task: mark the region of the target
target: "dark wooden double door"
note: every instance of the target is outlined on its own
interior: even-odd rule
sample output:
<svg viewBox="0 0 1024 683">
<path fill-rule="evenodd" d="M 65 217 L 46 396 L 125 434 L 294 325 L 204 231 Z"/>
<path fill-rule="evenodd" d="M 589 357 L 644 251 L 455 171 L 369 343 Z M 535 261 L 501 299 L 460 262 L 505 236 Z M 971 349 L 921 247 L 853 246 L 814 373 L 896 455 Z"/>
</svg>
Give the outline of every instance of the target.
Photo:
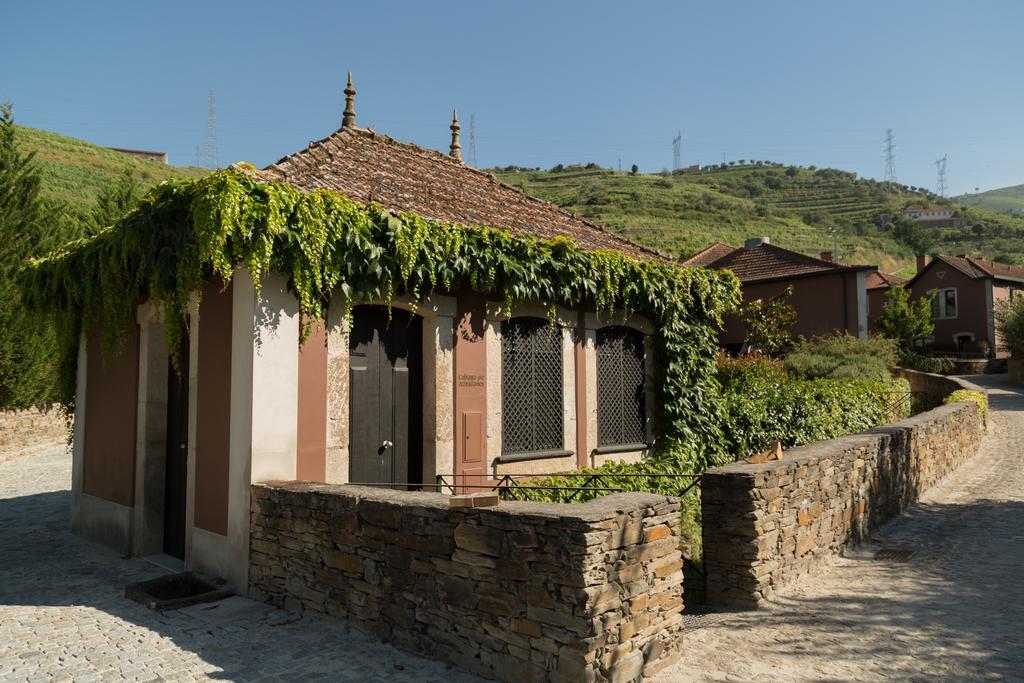
<svg viewBox="0 0 1024 683">
<path fill-rule="evenodd" d="M 389 310 L 375 306 L 359 306 L 353 310 L 353 324 L 350 334 L 349 481 L 353 483 L 391 484 L 400 487 L 422 485 L 422 318 L 397 308 Z"/>
</svg>

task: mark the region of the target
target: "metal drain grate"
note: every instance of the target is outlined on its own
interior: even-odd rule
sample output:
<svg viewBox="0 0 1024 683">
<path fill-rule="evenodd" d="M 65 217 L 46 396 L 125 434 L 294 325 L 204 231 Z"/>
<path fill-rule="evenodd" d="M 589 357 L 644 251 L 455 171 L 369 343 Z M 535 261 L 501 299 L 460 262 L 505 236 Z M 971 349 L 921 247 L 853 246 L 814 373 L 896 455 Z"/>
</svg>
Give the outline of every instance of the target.
<svg viewBox="0 0 1024 683">
<path fill-rule="evenodd" d="M 893 547 L 883 547 L 875 553 L 874 559 L 895 562 L 908 562 L 914 553 L 914 550 L 905 548 Z"/>
</svg>

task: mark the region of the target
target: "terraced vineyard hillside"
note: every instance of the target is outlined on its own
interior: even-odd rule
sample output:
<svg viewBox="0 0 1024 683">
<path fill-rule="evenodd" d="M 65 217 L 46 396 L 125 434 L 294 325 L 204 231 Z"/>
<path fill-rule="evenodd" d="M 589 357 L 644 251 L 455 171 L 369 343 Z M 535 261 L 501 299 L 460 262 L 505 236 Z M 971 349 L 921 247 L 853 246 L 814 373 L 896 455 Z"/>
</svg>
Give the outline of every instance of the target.
<svg viewBox="0 0 1024 683">
<path fill-rule="evenodd" d="M 43 176 L 44 193 L 53 198 L 62 200 L 80 209 L 90 209 L 100 188 L 112 181 L 126 168 L 130 168 L 139 184 L 146 189 L 172 177 L 197 177 L 207 173 L 207 169 L 193 167 L 168 165 L 143 159 L 89 143 L 82 140 L 47 131 L 18 126 L 16 135 L 19 147 L 26 152 L 34 152 Z"/>
<path fill-rule="evenodd" d="M 967 194 L 956 197 L 954 201 L 969 207 L 976 207 L 999 213 L 1024 216 L 1024 185 L 1016 185 L 973 194 Z"/>
<path fill-rule="evenodd" d="M 633 175 L 596 167 L 543 171 L 509 168 L 493 170 L 500 179 L 598 222 L 643 243 L 676 255 L 690 254 L 717 240 L 738 246 L 749 236 L 769 235 L 776 244 L 814 255 L 833 248 L 837 239 L 843 262 L 876 264 L 885 270 L 908 272 L 913 265 L 913 249 L 895 236 L 879 217 L 898 214 L 909 203 L 933 206 L 947 203 L 927 191 L 904 187 L 892 191 L 884 184 L 835 169 L 800 168 L 763 162 L 737 165 L 689 175 Z M 928 230 L 935 252 L 995 252 L 1006 259 L 1024 259 L 1024 222 L 972 208 L 966 214 L 969 225 L 980 224 L 980 228 Z"/>
</svg>

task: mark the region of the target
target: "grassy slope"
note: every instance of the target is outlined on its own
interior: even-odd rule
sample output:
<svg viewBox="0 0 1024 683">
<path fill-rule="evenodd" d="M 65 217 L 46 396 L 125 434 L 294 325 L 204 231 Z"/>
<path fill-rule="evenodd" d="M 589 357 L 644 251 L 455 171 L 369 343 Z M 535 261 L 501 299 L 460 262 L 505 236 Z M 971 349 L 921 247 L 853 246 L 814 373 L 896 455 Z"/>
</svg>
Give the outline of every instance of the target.
<svg viewBox="0 0 1024 683">
<path fill-rule="evenodd" d="M 574 169 L 561 172 L 494 170 L 500 179 L 605 225 L 640 242 L 678 255 L 692 253 L 717 240 L 739 247 L 748 236 L 768 235 L 778 245 L 815 255 L 834 246 L 829 226 L 840 228 L 840 248 L 844 262 L 876 264 L 886 271 L 913 272 L 913 253 L 874 223 L 879 213 L 895 213 L 910 203 L 933 205 L 940 202 L 921 193 L 891 192 L 882 184 L 839 171 L 800 169 L 788 176 L 784 168 L 747 165 L 702 174 L 673 176 L 645 175 L 633 176 L 605 169 Z M 967 228 L 936 231 L 939 252 L 979 252 L 983 244 L 990 244 L 989 235 L 977 236 Z M 1008 218 L 971 208 L 968 218 L 998 225 L 1009 236 L 1019 229 L 1024 237 L 1024 221 L 1007 228 Z M 999 255 L 1024 255 L 1024 238 L 1014 236 L 1009 244 L 1000 244 Z"/>
<path fill-rule="evenodd" d="M 36 159 L 42 170 L 44 181 L 44 191 L 48 196 L 66 201 L 72 205 L 85 210 L 91 207 L 100 188 L 115 178 L 126 168 L 130 168 L 140 184 L 146 189 L 166 179 L 185 176 L 196 177 L 208 173 L 207 169 L 191 167 L 176 167 L 142 159 L 51 132 L 19 126 L 17 132 L 18 143 L 22 150 L 36 153 Z"/>
<path fill-rule="evenodd" d="M 1017 185 L 975 194 L 967 194 L 955 197 L 954 201 L 969 207 L 977 207 L 998 213 L 1024 215 L 1024 185 Z"/>
</svg>

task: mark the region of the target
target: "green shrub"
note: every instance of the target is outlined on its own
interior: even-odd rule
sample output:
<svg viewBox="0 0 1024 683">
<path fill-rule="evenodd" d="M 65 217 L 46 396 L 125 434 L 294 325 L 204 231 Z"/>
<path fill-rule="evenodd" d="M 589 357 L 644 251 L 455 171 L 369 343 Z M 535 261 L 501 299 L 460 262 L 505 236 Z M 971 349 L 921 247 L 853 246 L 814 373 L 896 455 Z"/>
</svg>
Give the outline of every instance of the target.
<svg viewBox="0 0 1024 683">
<path fill-rule="evenodd" d="M 787 376 L 786 370 L 781 361 L 760 353 L 754 353 L 733 357 L 723 353 L 717 358 L 717 372 L 718 380 L 725 386 L 749 376 L 760 377 L 784 382 Z"/>
<path fill-rule="evenodd" d="M 845 333 L 832 334 L 798 341 L 784 359 L 785 368 L 795 377 L 805 379 L 847 378 L 869 379 L 886 383 L 890 377 L 889 368 L 896 366 L 899 358 L 897 341 L 877 336 L 861 339 Z"/>
<path fill-rule="evenodd" d="M 1012 357 L 1016 359 L 1024 359 L 1024 297 L 1017 297 L 999 305 L 996 310 L 996 321 L 1004 343 L 1008 348 Z"/>
<path fill-rule="evenodd" d="M 986 395 L 980 391 L 960 389 L 953 392 L 944 399 L 943 403 L 948 404 L 960 402 L 972 402 L 976 403 L 979 409 L 983 422 L 987 422 L 987 409 L 988 405 Z"/>
<path fill-rule="evenodd" d="M 954 367 L 954 362 L 951 358 L 922 355 L 909 350 L 905 350 L 900 353 L 899 365 L 902 367 L 923 372 L 939 374 L 947 374 L 952 372 Z"/>
<path fill-rule="evenodd" d="M 852 378 L 840 378 L 809 380 L 791 379 L 781 382 L 750 376 L 727 385 L 725 393 L 725 416 L 723 427 L 728 449 L 735 459 L 742 459 L 766 449 L 776 440 L 787 448 L 865 430 L 905 416 L 910 408 L 896 398 L 909 393 L 909 384 L 903 379 L 886 381 Z"/>
</svg>

